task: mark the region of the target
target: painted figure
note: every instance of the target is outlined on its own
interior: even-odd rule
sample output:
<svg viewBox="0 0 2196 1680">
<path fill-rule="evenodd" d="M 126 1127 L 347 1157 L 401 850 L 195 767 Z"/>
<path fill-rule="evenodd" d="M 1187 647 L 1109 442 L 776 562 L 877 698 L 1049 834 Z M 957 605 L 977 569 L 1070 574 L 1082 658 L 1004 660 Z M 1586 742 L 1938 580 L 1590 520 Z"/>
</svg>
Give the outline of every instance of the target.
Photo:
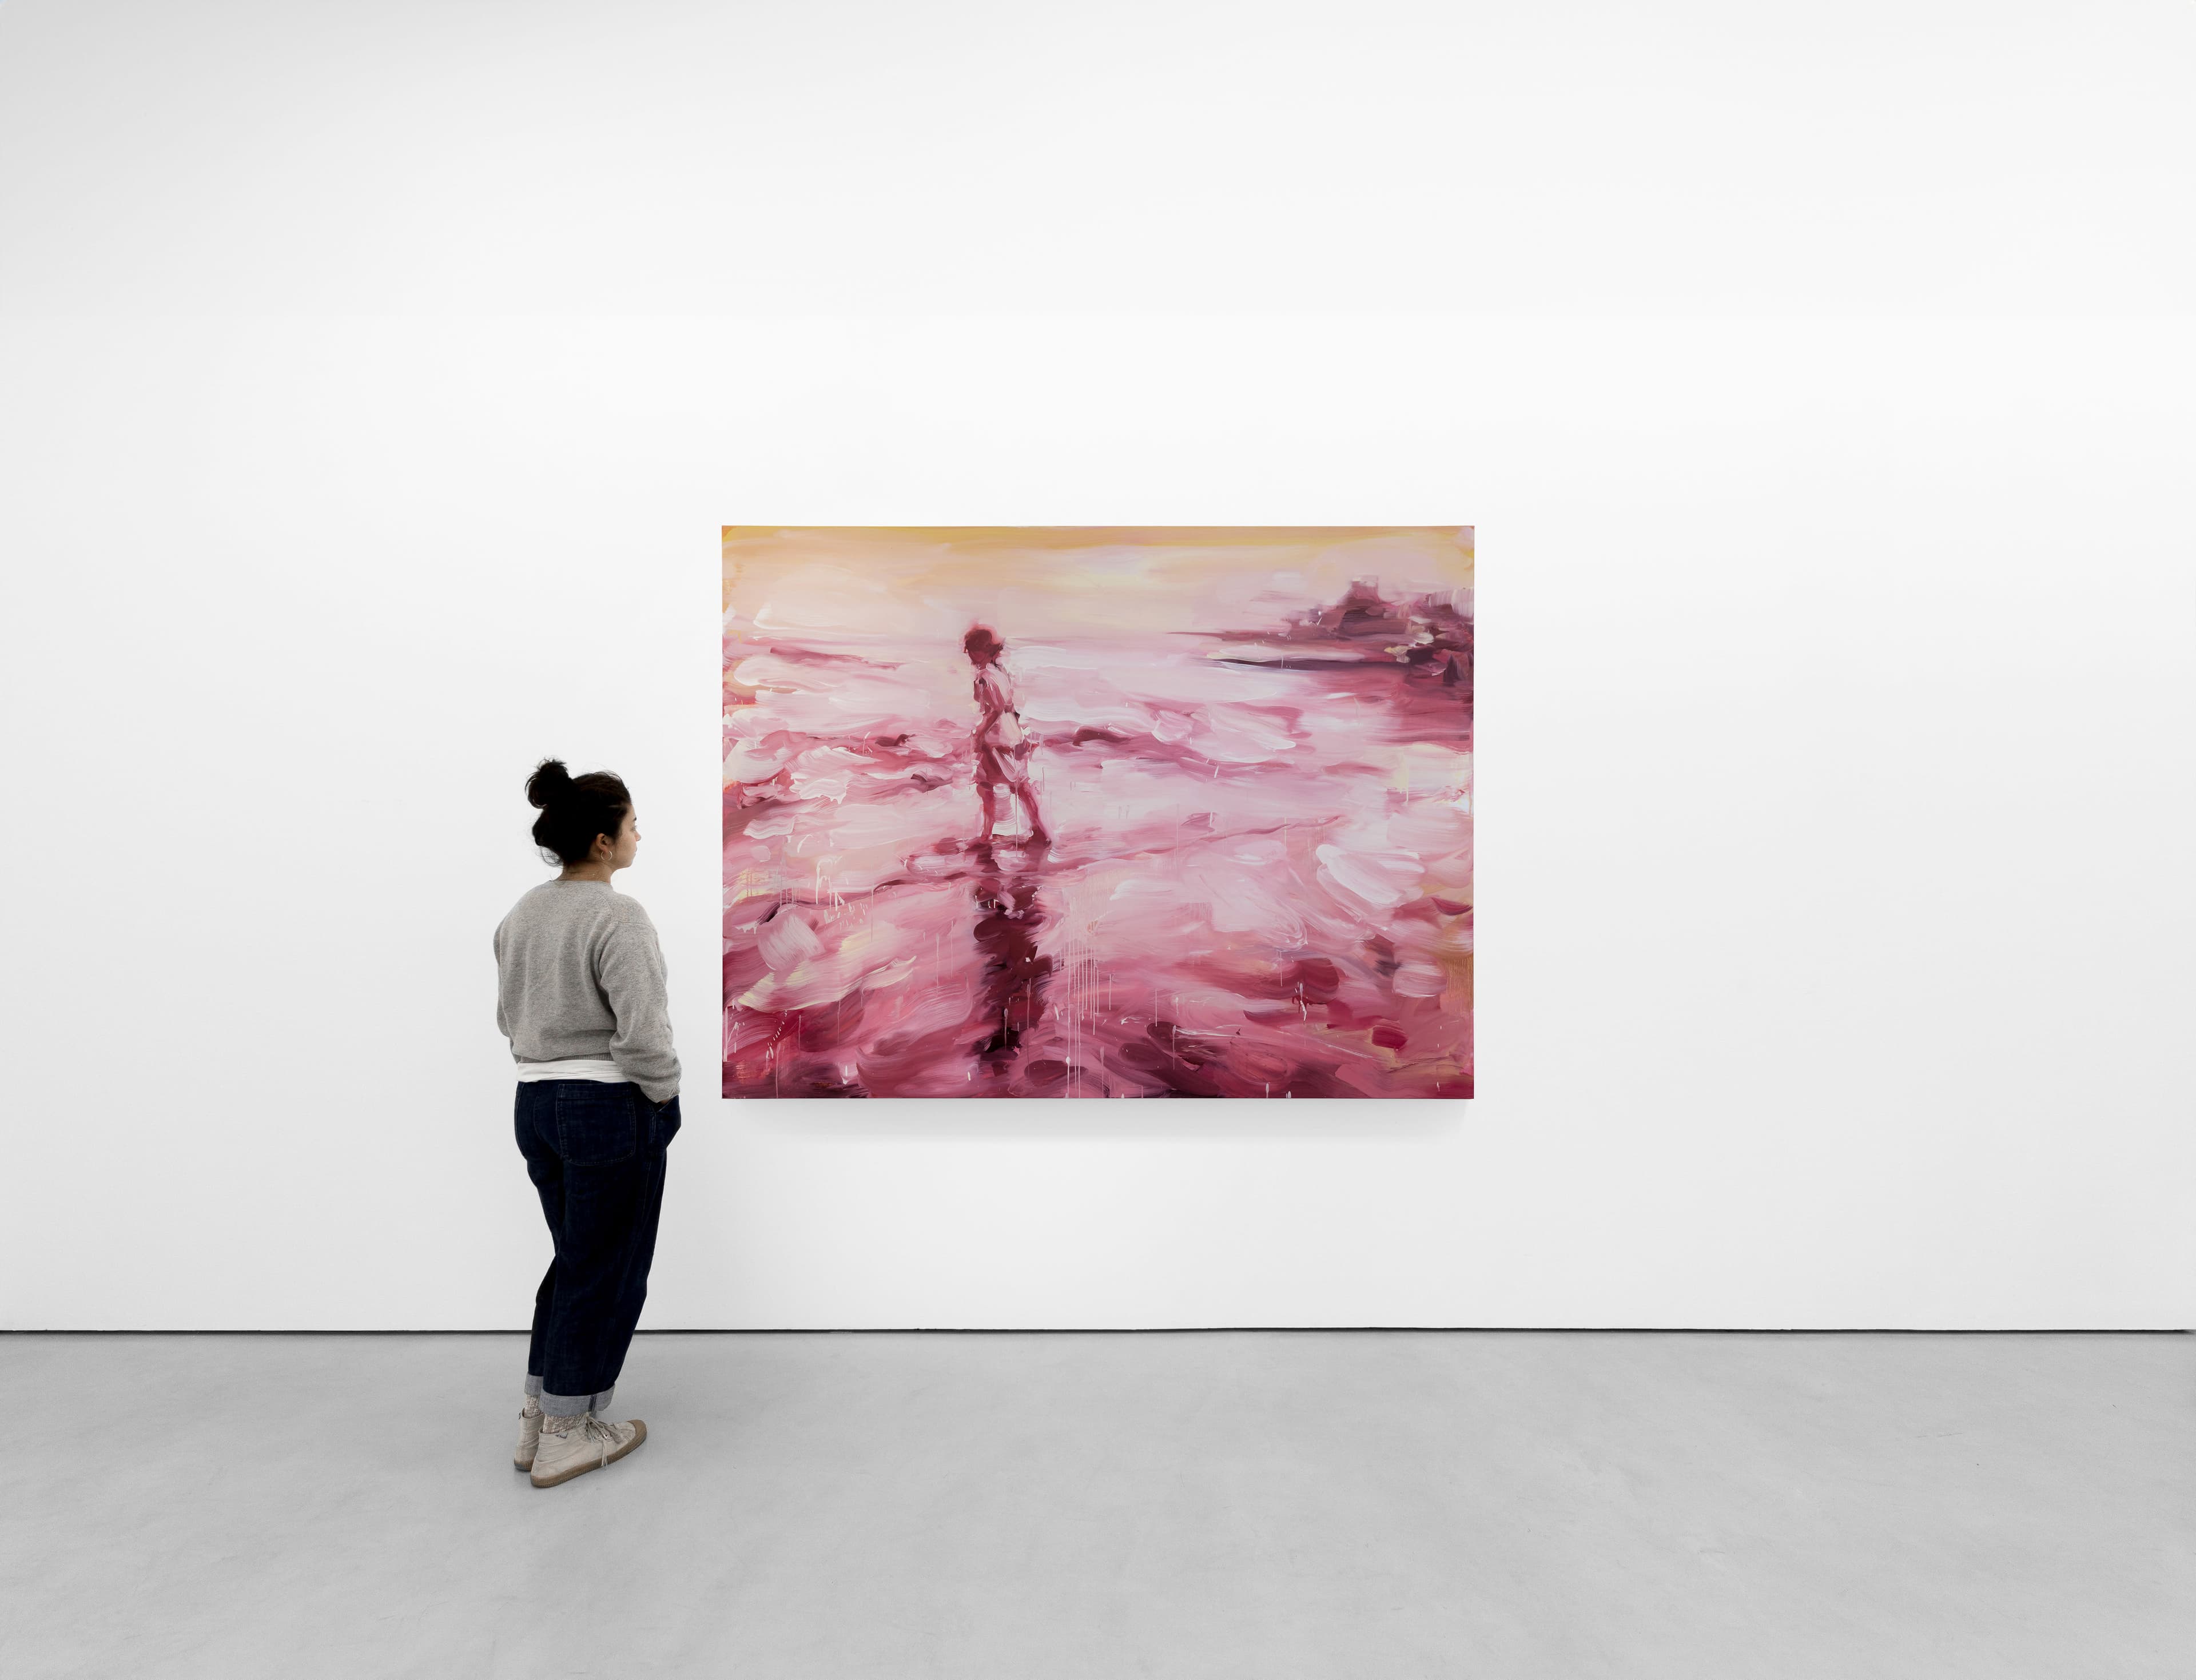
<svg viewBox="0 0 2196 1680">
<path fill-rule="evenodd" d="M 976 783 L 984 821 L 979 844 L 991 843 L 997 820 L 997 786 L 1008 785 L 1027 815 L 1030 830 L 1026 843 L 1038 845 L 1049 840 L 1028 777 L 1028 759 L 1032 745 L 1020 726 L 1009 678 L 997 662 L 1003 649 L 1003 641 L 986 626 L 973 626 L 963 638 L 964 651 L 977 670 L 973 690 L 980 712 L 980 722 L 973 735 Z"/>
</svg>

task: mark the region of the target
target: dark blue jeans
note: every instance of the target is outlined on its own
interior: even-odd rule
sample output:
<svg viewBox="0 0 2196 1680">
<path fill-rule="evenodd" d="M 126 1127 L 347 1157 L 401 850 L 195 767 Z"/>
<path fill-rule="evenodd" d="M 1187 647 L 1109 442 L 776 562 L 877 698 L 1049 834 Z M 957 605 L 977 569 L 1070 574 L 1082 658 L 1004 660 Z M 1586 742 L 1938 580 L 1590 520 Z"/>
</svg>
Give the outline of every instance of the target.
<svg viewBox="0 0 2196 1680">
<path fill-rule="evenodd" d="M 620 1372 L 646 1296 L 664 1186 L 667 1147 L 681 1124 L 677 1095 L 659 1108 L 633 1083 L 546 1079 L 517 1084 L 516 1134 L 554 1240 L 555 1255 L 537 1293 L 529 1360 L 529 1389 L 542 1394 L 544 1409 L 560 1415 L 586 1411 L 592 1401 L 605 1403 Z"/>
</svg>

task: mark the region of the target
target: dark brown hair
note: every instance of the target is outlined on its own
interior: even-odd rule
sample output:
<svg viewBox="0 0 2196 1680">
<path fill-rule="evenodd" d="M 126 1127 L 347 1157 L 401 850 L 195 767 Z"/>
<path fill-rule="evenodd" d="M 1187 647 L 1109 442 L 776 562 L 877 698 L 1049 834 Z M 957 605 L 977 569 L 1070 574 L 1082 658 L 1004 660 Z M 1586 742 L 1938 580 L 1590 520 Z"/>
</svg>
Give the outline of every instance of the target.
<svg viewBox="0 0 2196 1680">
<path fill-rule="evenodd" d="M 529 803 L 542 813 L 533 824 L 532 836 L 536 845 L 569 866 L 588 861 L 597 835 L 609 835 L 614 845 L 633 802 L 626 785 L 618 776 L 606 771 L 591 772 L 574 778 L 563 761 L 552 758 L 543 759 L 529 778 L 526 792 Z"/>
</svg>

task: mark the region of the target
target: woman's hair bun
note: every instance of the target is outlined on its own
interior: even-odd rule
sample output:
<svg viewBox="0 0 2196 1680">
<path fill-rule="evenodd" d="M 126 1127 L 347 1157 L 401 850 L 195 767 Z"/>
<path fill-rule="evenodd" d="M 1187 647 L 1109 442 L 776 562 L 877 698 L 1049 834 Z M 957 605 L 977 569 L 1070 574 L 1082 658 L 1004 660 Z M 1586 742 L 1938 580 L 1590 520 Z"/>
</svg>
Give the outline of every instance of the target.
<svg viewBox="0 0 2196 1680">
<path fill-rule="evenodd" d="M 543 759 L 528 780 L 526 791 L 529 803 L 537 809 L 546 809 L 552 803 L 569 797 L 575 785 L 567 766 L 562 760 L 550 758 Z"/>
</svg>

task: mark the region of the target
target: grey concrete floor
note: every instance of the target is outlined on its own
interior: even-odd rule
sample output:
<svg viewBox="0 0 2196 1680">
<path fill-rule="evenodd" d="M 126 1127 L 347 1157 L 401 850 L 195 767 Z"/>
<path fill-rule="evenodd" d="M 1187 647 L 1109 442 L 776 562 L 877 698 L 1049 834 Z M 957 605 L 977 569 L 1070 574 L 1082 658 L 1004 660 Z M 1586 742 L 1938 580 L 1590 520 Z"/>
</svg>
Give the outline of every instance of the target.
<svg viewBox="0 0 2196 1680">
<path fill-rule="evenodd" d="M 1122 1677 L 1627 1677 L 2184 1678 L 2196 1670 L 2196 1337 L 1203 1331 L 1153 1335 L 656 1335 L 635 1343 L 617 1410 L 648 1419 L 651 1439 L 628 1461 L 552 1491 L 535 1491 L 507 1460 L 524 1347 L 515 1336 L 6 1336 L 0 1342 L 14 1425 L 0 1464 L 0 1672 L 9 1676 L 655 1676 L 1071 1680 Z"/>
</svg>

